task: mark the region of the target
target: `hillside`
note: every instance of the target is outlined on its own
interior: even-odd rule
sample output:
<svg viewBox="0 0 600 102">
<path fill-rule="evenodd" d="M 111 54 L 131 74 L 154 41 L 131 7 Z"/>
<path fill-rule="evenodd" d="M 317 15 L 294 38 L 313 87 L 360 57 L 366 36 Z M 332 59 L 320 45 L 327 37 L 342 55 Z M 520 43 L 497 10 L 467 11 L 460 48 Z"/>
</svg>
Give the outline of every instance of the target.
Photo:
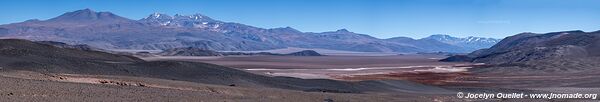
<svg viewBox="0 0 600 102">
<path fill-rule="evenodd" d="M 599 67 L 600 56 L 598 47 L 600 46 L 600 32 L 567 31 L 563 32 L 555 32 L 543 34 L 523 33 L 508 37 L 501 41 L 497 44 L 490 48 L 473 52 L 468 55 L 458 56 L 454 56 L 441 61 L 469 61 L 477 63 L 485 63 L 494 66 L 498 68 L 489 68 L 481 71 L 499 71 L 508 72 L 512 71 L 517 72 L 525 70 L 540 72 L 552 72 L 557 73 L 593 71 Z"/>
</svg>

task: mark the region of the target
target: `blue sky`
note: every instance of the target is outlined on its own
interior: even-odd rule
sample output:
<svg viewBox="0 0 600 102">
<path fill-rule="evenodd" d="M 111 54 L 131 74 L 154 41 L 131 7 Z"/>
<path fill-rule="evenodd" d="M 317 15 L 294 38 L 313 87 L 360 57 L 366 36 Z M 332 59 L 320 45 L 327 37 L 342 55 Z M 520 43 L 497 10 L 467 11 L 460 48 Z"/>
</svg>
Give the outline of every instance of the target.
<svg viewBox="0 0 600 102">
<path fill-rule="evenodd" d="M 0 5 L 0 24 L 5 24 L 24 21 L 30 19 L 38 19 L 45 20 L 59 15 L 65 12 L 88 8 L 98 11 L 109 11 L 121 16 L 137 20 L 156 12 L 172 15 L 177 14 L 191 14 L 200 13 L 218 20 L 241 23 L 264 28 L 292 27 L 305 32 L 317 32 L 332 31 L 344 28 L 357 33 L 367 34 L 380 38 L 387 38 L 401 36 L 420 38 L 433 34 L 447 34 L 460 37 L 471 36 L 477 36 L 501 38 L 523 32 L 533 32 L 540 33 L 557 31 L 574 30 L 595 31 L 600 29 L 600 0 L 1 0 Z"/>
</svg>

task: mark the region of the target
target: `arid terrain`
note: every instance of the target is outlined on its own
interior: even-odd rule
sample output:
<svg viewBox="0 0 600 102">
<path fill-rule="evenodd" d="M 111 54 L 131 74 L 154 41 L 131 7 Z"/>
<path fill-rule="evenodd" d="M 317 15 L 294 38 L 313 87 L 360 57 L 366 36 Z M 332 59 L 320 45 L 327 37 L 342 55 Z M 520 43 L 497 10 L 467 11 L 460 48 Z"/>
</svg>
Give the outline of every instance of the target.
<svg viewBox="0 0 600 102">
<path fill-rule="evenodd" d="M 196 83 L 194 82 L 170 80 L 151 78 L 120 76 L 90 75 L 64 74 L 46 74 L 24 71 L 1 71 L 0 84 L 2 87 L 0 98 L 3 101 L 102 101 L 196 101 L 221 102 L 225 101 L 230 102 L 246 101 L 289 102 L 311 102 L 328 100 L 364 102 L 369 101 L 377 102 L 386 101 L 432 101 L 442 99 L 452 99 L 452 97 L 443 95 L 430 95 L 394 94 L 384 94 L 386 93 L 374 94 L 338 93 L 304 92 L 291 90 L 268 88 L 257 88 L 233 86 L 226 86 Z"/>
<path fill-rule="evenodd" d="M 199 62 L 209 63 L 231 67 L 259 74 L 275 76 L 285 76 L 309 79 L 337 79 L 337 77 L 360 75 L 380 74 L 406 72 L 433 72 L 440 73 L 465 72 L 469 65 L 473 65 L 473 63 L 453 62 L 439 62 L 437 60 L 447 57 L 440 55 L 420 55 L 416 54 L 406 55 L 394 55 L 382 56 L 378 54 L 374 54 L 374 56 L 368 56 L 368 54 L 364 54 L 360 56 L 340 55 L 334 55 L 328 56 L 233 56 L 201 57 L 180 56 L 158 57 L 148 57 L 142 59 L 149 60 L 175 60 Z"/>
<path fill-rule="evenodd" d="M 4 1 L 0 7 L 9 11 L 0 16 L 0 102 L 37 102 L 41 101 L 64 102 L 316 102 L 487 102 L 491 101 L 528 102 L 548 101 L 553 102 L 599 102 L 600 89 L 600 31 L 593 31 L 597 24 L 597 2 L 566 1 L 550 3 L 540 1 L 524 2 L 517 0 L 440 0 L 424 1 L 420 0 L 342 1 L 325 0 L 285 2 L 243 0 L 239 1 L 155 1 L 141 3 L 137 1 L 108 1 L 112 3 L 98 3 L 106 0 L 64 1 L 43 1 L 22 2 L 28 5 Z M 199 10 L 218 17 L 214 19 L 196 11 Z M 168 11 L 164 14 L 157 12 L 150 15 L 149 11 Z M 123 17 L 115 13 L 126 13 Z M 587 5 L 571 4 L 576 2 Z M 118 6 L 118 2 L 127 2 Z M 567 29 L 572 31 L 558 31 Z"/>
<path fill-rule="evenodd" d="M 174 56 L 166 57 L 154 57 L 142 58 L 148 60 L 174 60 L 200 62 L 209 63 L 231 67 L 262 75 L 271 76 L 281 76 L 294 77 L 308 79 L 328 79 L 353 82 L 356 81 L 381 80 L 406 80 L 422 84 L 434 86 L 455 92 L 508 92 L 541 93 L 595 93 L 600 92 L 600 88 L 596 86 L 600 81 L 594 81 L 595 78 L 600 78 L 593 73 L 584 74 L 572 73 L 555 74 L 551 75 L 545 74 L 527 74 L 529 75 L 493 72 L 481 73 L 468 70 L 485 70 L 491 67 L 482 63 L 456 62 L 441 62 L 437 60 L 448 57 L 441 55 L 431 55 L 409 54 L 407 55 L 391 55 L 386 56 L 376 55 L 371 56 L 367 55 L 356 56 L 346 55 L 314 56 L 231 56 L 209 57 L 178 57 Z M 591 101 L 586 99 L 554 99 L 561 101 Z M 540 101 L 546 99 L 517 99 L 520 101 Z M 513 99 L 504 99 L 507 100 L 515 100 Z"/>
<path fill-rule="evenodd" d="M 136 57 L 82 49 L 77 47 L 51 45 L 23 40 L 7 39 L 0 41 L 0 64 L 1 98 L 11 101 L 41 101 L 45 100 L 62 101 L 78 101 L 82 100 L 97 101 L 253 101 L 288 101 L 293 102 L 322 101 L 348 101 L 365 102 L 398 101 L 491 101 L 500 99 L 463 99 L 455 97 L 457 92 L 479 92 L 556 93 L 592 93 L 600 91 L 596 85 L 600 82 L 593 80 L 598 77 L 590 71 L 586 74 L 574 73 L 567 73 L 550 75 L 546 74 L 520 74 L 479 72 L 493 67 L 482 63 L 462 62 L 441 62 L 437 60 L 448 57 L 443 55 L 429 54 L 404 54 L 383 56 L 379 55 L 372 56 L 364 55 L 359 56 L 341 55 L 309 56 L 267 56 L 263 55 L 243 56 L 162 56 Z M 519 101 L 538 101 L 541 99 L 501 99 Z M 560 101 L 590 101 L 583 99 L 554 99 Z"/>
<path fill-rule="evenodd" d="M 300 102 L 315 101 L 356 101 L 360 102 L 371 101 L 423 101 L 446 100 L 461 100 L 452 97 L 453 90 L 406 81 L 398 80 L 376 80 L 355 82 L 320 79 L 304 79 L 284 77 L 258 75 L 246 72 L 245 70 L 205 63 L 170 60 L 155 61 L 149 60 L 143 60 L 127 55 L 119 55 L 96 51 L 91 51 L 74 48 L 62 48 L 52 45 L 24 40 L 6 39 L 0 41 L 0 79 L 1 83 L 0 96 L 3 100 L 12 101 L 43 101 L 47 100 L 56 101 L 175 101 L 294 101 Z M 293 58 L 289 56 L 282 56 Z"/>
</svg>

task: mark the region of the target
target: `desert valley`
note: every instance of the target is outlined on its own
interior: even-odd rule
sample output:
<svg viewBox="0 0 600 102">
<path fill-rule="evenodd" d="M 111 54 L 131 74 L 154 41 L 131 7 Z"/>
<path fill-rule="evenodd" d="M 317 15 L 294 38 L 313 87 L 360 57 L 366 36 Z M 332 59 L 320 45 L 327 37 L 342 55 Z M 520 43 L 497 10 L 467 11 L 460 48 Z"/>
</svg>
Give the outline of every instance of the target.
<svg viewBox="0 0 600 102">
<path fill-rule="evenodd" d="M 475 101 L 599 101 L 591 98 L 567 99 L 527 98 L 494 98 L 490 99 L 464 98 L 456 93 L 567 93 L 600 94 L 600 63 L 600 32 L 568 31 L 560 31 L 547 33 L 521 33 L 501 39 L 478 37 L 455 37 L 448 35 L 437 34 L 419 39 L 400 37 L 381 39 L 343 29 L 327 32 L 303 32 L 290 27 L 266 29 L 237 23 L 220 21 L 201 14 L 187 15 L 170 15 L 155 13 L 139 20 L 132 20 L 107 11 L 99 12 L 89 9 L 83 9 L 65 13 L 47 20 L 32 19 L 22 22 L 0 25 L 0 89 L 0 101 L 208 101 L 299 102 L 378 102 L 413 101 L 440 102 Z"/>
</svg>

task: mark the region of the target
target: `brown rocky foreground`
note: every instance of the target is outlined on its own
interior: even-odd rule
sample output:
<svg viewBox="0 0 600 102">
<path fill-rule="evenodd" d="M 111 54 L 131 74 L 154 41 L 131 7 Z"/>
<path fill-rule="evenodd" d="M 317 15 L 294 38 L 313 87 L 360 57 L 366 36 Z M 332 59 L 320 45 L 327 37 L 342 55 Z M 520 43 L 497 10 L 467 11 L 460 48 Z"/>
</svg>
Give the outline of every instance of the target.
<svg viewBox="0 0 600 102">
<path fill-rule="evenodd" d="M 362 102 L 421 101 L 430 101 L 454 99 L 450 96 L 440 95 L 431 95 L 389 94 L 374 93 L 368 94 L 334 93 L 306 92 L 271 88 L 254 88 L 230 86 L 213 85 L 190 82 L 150 78 L 119 76 L 91 75 L 59 74 L 45 74 L 23 71 L 1 72 L 0 81 L 0 98 L 3 101 L 54 101 L 58 102 L 71 101 L 186 101 L 227 102 L 249 101 L 258 102 L 319 102 L 323 101 Z"/>
</svg>

